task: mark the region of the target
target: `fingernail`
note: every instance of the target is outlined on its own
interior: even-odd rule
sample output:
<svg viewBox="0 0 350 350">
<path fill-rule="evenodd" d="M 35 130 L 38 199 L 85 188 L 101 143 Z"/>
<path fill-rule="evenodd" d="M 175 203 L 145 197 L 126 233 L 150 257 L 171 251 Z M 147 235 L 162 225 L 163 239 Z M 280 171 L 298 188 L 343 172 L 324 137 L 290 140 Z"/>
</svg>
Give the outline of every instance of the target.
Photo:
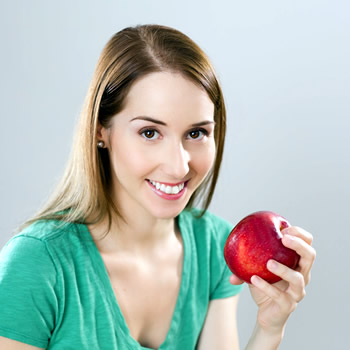
<svg viewBox="0 0 350 350">
<path fill-rule="evenodd" d="M 261 285 L 261 280 L 259 276 L 255 275 L 254 274 L 251 278 L 251 282 L 252 284 Z"/>
<path fill-rule="evenodd" d="M 277 270 L 278 266 L 276 262 L 272 260 L 269 260 L 267 266 L 270 270 Z"/>
</svg>

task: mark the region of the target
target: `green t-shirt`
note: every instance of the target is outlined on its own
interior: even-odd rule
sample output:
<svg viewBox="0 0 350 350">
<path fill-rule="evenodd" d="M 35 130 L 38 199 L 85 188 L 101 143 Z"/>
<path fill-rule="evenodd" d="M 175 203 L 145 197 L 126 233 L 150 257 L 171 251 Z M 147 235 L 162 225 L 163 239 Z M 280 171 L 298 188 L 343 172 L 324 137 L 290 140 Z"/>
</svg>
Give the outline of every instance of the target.
<svg viewBox="0 0 350 350">
<path fill-rule="evenodd" d="M 117 349 L 149 349 L 142 346 L 131 336 L 114 294 L 106 268 L 86 225 L 48 221 L 38 221 L 10 240 L 2 249 L 0 255 L 0 298 L 1 302 L 0 321 L 0 335 L 12 339 L 35 346 L 52 350 Z M 229 282 L 230 272 L 223 258 L 223 249 L 226 239 L 232 228 L 230 223 L 208 212 L 200 219 L 195 218 L 189 211 L 184 211 L 177 217 L 184 245 L 184 258 L 181 285 L 169 331 L 165 340 L 159 349 L 195 349 L 206 316 L 209 300 L 234 296 L 241 290 L 242 286 L 232 286 Z"/>
</svg>

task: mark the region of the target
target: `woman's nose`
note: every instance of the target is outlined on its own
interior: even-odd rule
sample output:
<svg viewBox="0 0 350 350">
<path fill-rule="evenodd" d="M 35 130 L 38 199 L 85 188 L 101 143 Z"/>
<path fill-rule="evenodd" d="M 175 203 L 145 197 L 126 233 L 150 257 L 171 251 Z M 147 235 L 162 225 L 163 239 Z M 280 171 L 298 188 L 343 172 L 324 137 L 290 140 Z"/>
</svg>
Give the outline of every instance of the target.
<svg viewBox="0 0 350 350">
<path fill-rule="evenodd" d="M 189 171 L 190 154 L 183 146 L 182 142 L 175 142 L 170 144 L 168 150 L 164 155 L 164 161 L 163 165 L 164 165 L 163 171 L 171 178 L 175 180 L 181 180 L 185 178 Z"/>
</svg>

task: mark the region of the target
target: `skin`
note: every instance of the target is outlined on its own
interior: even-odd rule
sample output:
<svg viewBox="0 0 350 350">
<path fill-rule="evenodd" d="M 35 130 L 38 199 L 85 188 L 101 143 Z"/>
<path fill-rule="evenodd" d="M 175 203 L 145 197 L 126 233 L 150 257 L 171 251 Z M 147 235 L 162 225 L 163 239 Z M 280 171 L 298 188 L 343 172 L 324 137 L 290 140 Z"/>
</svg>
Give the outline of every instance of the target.
<svg viewBox="0 0 350 350">
<path fill-rule="evenodd" d="M 109 151 L 112 168 L 112 191 L 114 199 L 126 221 L 114 218 L 110 233 L 103 239 L 99 239 L 107 227 L 106 221 L 89 227 L 108 272 L 117 299 L 132 336 L 143 345 L 156 348 L 164 341 L 169 328 L 181 281 L 183 254 L 183 243 L 174 219 L 184 208 L 191 195 L 205 178 L 212 166 L 215 158 L 214 127 L 213 121 L 214 107 L 206 92 L 178 74 L 162 72 L 150 74 L 135 83 L 128 94 L 125 109 L 113 118 L 111 127 L 107 129 L 99 127 L 98 138 L 104 142 Z M 256 276 L 252 277 L 250 288 L 252 296 L 258 306 L 257 323 L 245 350 L 268 350 L 277 349 L 282 338 L 288 317 L 305 295 L 305 287 L 310 279 L 310 273 L 316 254 L 311 245 L 312 235 L 299 227 L 290 227 L 282 231 L 284 235 L 282 242 L 285 246 L 295 250 L 301 257 L 297 272 L 277 263 L 275 268 L 268 263 L 268 269 L 283 279 L 272 286 Z M 238 296 L 210 301 L 206 319 L 198 344 L 198 350 L 213 349 L 230 350 L 239 349 L 236 320 Z M 170 201 L 160 197 L 152 191 L 147 179 L 174 184 L 189 180 L 184 196 L 178 200 Z M 38 348 L 0 337 L 0 348 L 15 350 L 34 350 Z M 141 116 L 151 117 L 166 125 L 135 118 Z M 230 279 L 232 284 L 243 283 L 233 274 Z M 192 126 L 197 123 L 206 123 L 199 128 Z M 142 294 L 138 292 L 142 285 Z"/>
</svg>

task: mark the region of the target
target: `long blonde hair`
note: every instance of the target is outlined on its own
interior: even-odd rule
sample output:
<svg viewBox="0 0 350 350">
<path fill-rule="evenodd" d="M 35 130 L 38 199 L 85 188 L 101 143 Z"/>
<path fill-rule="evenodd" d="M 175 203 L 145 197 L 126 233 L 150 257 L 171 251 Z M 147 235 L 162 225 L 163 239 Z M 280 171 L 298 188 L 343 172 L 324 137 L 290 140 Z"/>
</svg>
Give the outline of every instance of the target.
<svg viewBox="0 0 350 350">
<path fill-rule="evenodd" d="M 120 215 L 118 208 L 110 196 L 111 174 L 109 159 L 107 149 L 97 149 L 97 128 L 99 123 L 104 127 L 108 128 L 114 115 L 123 110 L 125 98 L 133 83 L 138 79 L 153 72 L 167 71 L 180 73 L 185 77 L 206 90 L 215 107 L 214 118 L 216 124 L 214 134 L 216 146 L 216 159 L 213 167 L 203 182 L 190 198 L 186 208 L 190 208 L 198 201 L 203 201 L 202 214 L 207 210 L 212 198 L 218 177 L 223 153 L 226 127 L 226 113 L 222 91 L 214 70 L 207 56 L 196 43 L 187 36 L 179 31 L 169 27 L 158 25 L 139 25 L 126 28 L 116 33 L 107 43 L 103 49 L 98 61 L 86 98 L 77 128 L 71 155 L 62 178 L 51 197 L 43 208 L 31 219 L 24 224 L 22 228 L 38 220 L 55 219 L 71 222 L 85 222 L 94 223 L 98 222 L 107 216 L 110 224 L 113 213 Z"/>
</svg>

